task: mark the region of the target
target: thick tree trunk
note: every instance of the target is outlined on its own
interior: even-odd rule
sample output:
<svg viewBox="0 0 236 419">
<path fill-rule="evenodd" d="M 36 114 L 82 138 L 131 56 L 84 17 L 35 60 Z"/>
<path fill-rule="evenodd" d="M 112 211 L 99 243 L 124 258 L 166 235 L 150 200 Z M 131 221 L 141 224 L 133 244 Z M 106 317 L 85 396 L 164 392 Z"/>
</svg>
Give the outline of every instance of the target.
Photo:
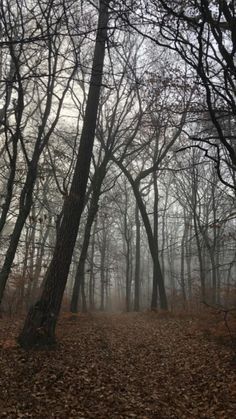
<svg viewBox="0 0 236 419">
<path fill-rule="evenodd" d="M 83 127 L 80 142 L 77 161 L 69 194 L 65 201 L 63 215 L 59 229 L 53 257 L 47 272 L 43 291 L 41 297 L 37 303 L 30 309 L 22 331 L 18 339 L 21 346 L 26 348 L 38 345 L 45 345 L 55 343 L 55 329 L 61 305 L 77 235 L 84 204 L 94 140 L 101 85 L 107 33 L 108 11 L 108 1 L 102 1 L 100 5 L 98 28 L 95 46 L 92 71 Z"/>
</svg>

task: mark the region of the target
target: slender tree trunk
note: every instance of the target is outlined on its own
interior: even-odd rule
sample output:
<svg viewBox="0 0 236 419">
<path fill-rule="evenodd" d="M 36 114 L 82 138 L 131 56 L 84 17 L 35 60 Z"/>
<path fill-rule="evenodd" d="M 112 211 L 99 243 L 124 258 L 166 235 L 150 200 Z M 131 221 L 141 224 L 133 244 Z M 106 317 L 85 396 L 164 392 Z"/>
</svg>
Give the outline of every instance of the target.
<svg viewBox="0 0 236 419">
<path fill-rule="evenodd" d="M 155 260 L 153 268 L 153 282 L 152 293 L 151 308 L 153 309 L 157 309 L 158 305 L 158 286 L 157 265 L 157 259 L 159 259 L 159 255 L 158 252 L 159 248 L 158 243 L 158 192 L 157 177 L 156 172 L 153 172 L 153 180 L 154 194 L 153 215 L 153 239 L 156 245 L 156 250 L 157 254 L 155 256 Z"/>
<path fill-rule="evenodd" d="M 17 312 L 21 311 L 23 307 L 24 303 L 25 293 L 25 288 L 27 277 L 28 264 L 28 260 L 30 241 L 30 228 L 28 225 L 26 228 L 24 252 L 23 267 L 21 277 L 21 281 L 19 291 L 19 298 L 17 306 Z"/>
<path fill-rule="evenodd" d="M 192 177 L 192 207 L 193 215 L 194 229 L 197 247 L 198 258 L 199 264 L 200 275 L 201 295 L 203 301 L 205 301 L 206 296 L 205 277 L 204 255 L 203 255 L 202 251 L 202 247 L 200 237 L 200 231 L 198 222 L 197 205 L 197 197 L 198 179 L 196 175 L 195 171 L 193 168 Z"/>
<path fill-rule="evenodd" d="M 48 93 L 45 108 L 42 118 L 42 123 L 39 127 L 32 157 L 30 162 L 28 162 L 28 168 L 25 183 L 20 195 L 19 206 L 19 211 L 11 237 L 9 247 L 8 247 L 0 274 L 0 306 L 7 281 L 16 252 L 20 238 L 22 230 L 29 215 L 33 200 L 33 192 L 37 177 L 38 163 L 43 150 L 48 142 L 50 136 L 54 130 L 58 121 L 62 104 L 69 87 L 70 81 L 75 72 L 76 68 L 75 67 L 67 82 L 66 87 L 61 96 L 57 110 L 55 119 L 52 122 L 50 128 L 44 136 L 44 131 L 49 117 L 52 105 L 52 99 L 54 95 L 53 90 L 54 92 L 55 79 L 53 75 L 48 91 Z M 23 111 L 24 106 L 23 99 L 24 91 L 21 84 L 21 98 L 18 106 L 20 115 Z M 20 127 L 20 122 L 19 122 L 17 135 L 21 136 Z M 19 121 L 21 121 L 21 117 L 19 117 Z"/>
<path fill-rule="evenodd" d="M 63 215 L 59 229 L 53 257 L 47 272 L 44 287 L 41 298 L 29 311 L 22 331 L 19 337 L 19 342 L 23 348 L 32 347 L 36 345 L 45 345 L 55 343 L 55 329 L 59 313 L 66 284 L 72 257 L 84 204 L 94 141 L 99 101 L 105 51 L 105 46 L 107 35 L 108 9 L 108 1 L 103 0 L 100 5 L 98 28 L 95 46 L 92 71 L 83 127 L 80 142 L 78 156 L 69 194 L 65 201 Z"/>
<path fill-rule="evenodd" d="M 166 237 L 166 229 L 167 231 L 166 222 L 166 217 L 168 201 L 169 191 L 167 187 L 167 189 L 165 199 L 165 204 L 162 213 L 162 226 L 161 230 L 162 236 L 162 244 L 160 252 L 161 261 L 161 265 L 162 273 L 163 277 L 165 277 L 165 255 Z"/>
<path fill-rule="evenodd" d="M 0 235 L 5 225 L 12 198 L 13 192 L 14 183 L 16 171 L 17 150 L 17 146 L 18 138 L 16 135 L 16 138 L 13 138 L 12 143 L 12 155 L 10 158 L 10 172 L 8 178 L 6 192 L 5 201 L 3 205 L 2 206 L 2 210 L 0 218 Z"/>
<path fill-rule="evenodd" d="M 35 240 L 36 226 L 36 222 L 32 227 L 32 229 L 30 241 L 29 263 L 29 269 L 28 267 L 29 273 L 28 287 L 27 291 L 26 296 L 26 301 L 29 301 L 31 295 L 34 278 L 34 269 L 35 249 Z M 35 212 L 35 208 L 33 204 L 32 211 L 33 216 L 36 220 Z"/>
<path fill-rule="evenodd" d="M 95 306 L 94 296 L 95 290 L 95 286 L 94 269 L 94 265 L 95 245 L 95 239 L 97 224 L 97 219 L 95 219 L 92 236 L 91 250 L 90 261 L 90 267 L 89 286 L 89 308 L 90 310 L 94 310 Z"/>
<path fill-rule="evenodd" d="M 107 226 L 103 225 L 103 236 L 101 246 L 101 274 L 100 278 L 101 282 L 101 293 L 100 310 L 103 311 L 104 311 L 105 307 L 105 284 L 106 280 L 105 271 L 106 251 L 106 245 L 107 247 L 106 238 L 106 233 L 105 229 L 106 227 Z"/>
<path fill-rule="evenodd" d="M 198 255 L 199 266 L 200 272 L 200 276 L 201 292 L 201 296 L 203 300 L 204 302 L 206 297 L 205 280 L 205 274 L 204 263 L 202 253 L 202 249 L 199 234 L 196 218 L 195 213 L 194 216 L 194 227 L 196 240 Z"/>
<path fill-rule="evenodd" d="M 192 223 L 191 225 L 192 220 L 190 216 L 187 220 L 188 224 L 187 234 L 185 242 L 185 255 L 187 271 L 187 275 L 188 293 L 188 298 L 191 299 L 192 297 L 192 287 L 191 268 L 192 255 L 191 242 L 192 239 L 191 234 L 192 229 L 191 227 Z"/>
<path fill-rule="evenodd" d="M 140 228 L 139 209 L 137 204 L 136 202 L 135 212 L 136 232 L 136 236 L 135 257 L 135 279 L 134 306 L 134 310 L 139 312 L 140 308 Z"/>
<path fill-rule="evenodd" d="M 186 292 L 185 275 L 185 244 L 187 232 L 187 227 L 185 222 L 181 243 L 181 279 L 180 277 L 182 295 L 183 299 L 183 308 L 186 308 L 186 300 L 187 300 L 186 296 Z M 185 220 L 185 217 L 184 218 Z"/>
<path fill-rule="evenodd" d="M 21 193 L 20 200 L 20 208 L 18 216 L 11 236 L 10 242 L 0 274 L 0 306 L 2 299 L 7 281 L 16 252 L 20 238 L 22 230 L 24 226 L 32 205 L 32 198 L 37 172 L 37 167 L 39 156 L 36 152 L 31 164 L 27 176 L 25 184 Z"/>
<path fill-rule="evenodd" d="M 1 108 L 0 113 L 0 118 L 1 126 L 3 121 L 5 126 L 7 126 L 9 122 L 7 119 L 7 111 L 10 104 L 13 90 L 15 90 L 13 80 L 15 77 L 18 81 L 17 96 L 17 104 L 15 112 L 16 120 L 16 130 L 9 142 L 6 136 L 6 143 L 5 147 L 7 148 L 10 161 L 10 171 L 7 183 L 7 188 L 6 192 L 5 201 L 2 207 L 2 212 L 0 218 L 0 235 L 5 225 L 13 194 L 14 183 L 16 172 L 16 167 L 18 151 L 18 143 L 21 136 L 21 125 L 24 107 L 24 91 L 20 74 L 19 63 L 15 56 L 15 55 L 12 49 L 11 57 L 9 69 L 7 76 L 8 83 L 6 84 L 5 100 L 5 105 Z M 12 145 L 12 153 L 10 153 L 10 142 Z M 9 83 L 10 79 L 13 83 Z M 1 301 L 2 296 L 0 296 Z"/>
<path fill-rule="evenodd" d="M 45 246 L 49 233 L 50 226 L 48 225 L 47 224 L 45 232 L 42 231 L 40 240 L 41 244 L 40 248 L 38 250 L 36 260 L 36 266 L 34 271 L 34 275 L 31 293 L 29 302 L 28 303 L 28 308 L 30 305 L 35 299 L 36 294 L 37 290 L 39 287 L 39 280 L 42 268 L 42 264 L 45 251 Z M 51 218 L 49 218 L 49 223 L 51 220 Z"/>
<path fill-rule="evenodd" d="M 121 169 L 129 181 L 131 185 L 137 202 L 146 232 L 150 251 L 152 257 L 153 265 L 153 270 L 154 274 L 153 278 L 155 277 L 157 282 L 159 294 L 160 302 L 160 308 L 164 310 L 168 310 L 168 304 L 165 287 L 164 280 L 162 273 L 159 259 L 158 248 L 157 244 L 154 239 L 153 233 L 149 218 L 143 201 L 139 189 L 139 183 L 134 181 L 132 177 L 125 167 L 119 162 L 116 159 L 115 161 Z M 151 310 L 156 308 L 157 295 L 152 294 Z M 157 294 L 157 287 L 156 292 Z"/>
<path fill-rule="evenodd" d="M 125 303 L 126 311 L 129 312 L 130 310 L 131 287 L 131 244 L 130 227 L 128 224 L 128 199 L 127 190 L 125 187 L 125 197 L 124 218 L 124 245 L 125 261 L 126 265 L 125 270 Z"/>
<path fill-rule="evenodd" d="M 81 286 L 82 281 L 84 281 L 84 274 L 85 260 L 81 251 L 79 262 L 76 271 L 75 279 L 73 289 L 71 302 L 70 307 L 70 311 L 73 313 L 77 313 L 78 311 L 78 304 Z"/>
<path fill-rule="evenodd" d="M 76 313 L 78 310 L 78 305 L 79 291 L 83 286 L 85 278 L 85 264 L 90 240 L 90 236 L 93 223 L 95 218 L 98 211 L 98 204 L 102 185 L 106 172 L 106 167 L 108 160 L 106 156 L 103 161 L 94 174 L 93 187 L 91 202 L 86 223 L 83 242 L 77 270 L 75 278 L 70 308 L 71 312 Z"/>
<path fill-rule="evenodd" d="M 154 239 L 152 230 L 146 209 L 138 190 L 137 185 L 134 183 L 132 184 L 134 192 L 139 208 L 143 221 L 147 235 L 148 241 L 153 263 L 153 267 L 154 277 L 157 281 L 160 301 L 160 308 L 164 310 L 168 310 L 168 305 L 165 288 L 164 281 L 159 260 L 158 249 L 157 244 Z M 157 288 L 155 288 L 156 296 L 153 292 L 151 306 L 152 309 L 156 309 L 157 295 Z"/>
<path fill-rule="evenodd" d="M 109 257 L 109 243 L 108 241 L 107 244 L 106 258 L 105 265 L 106 263 L 105 273 L 105 310 L 108 311 L 111 309 L 110 300 L 110 277 L 109 272 L 110 272 L 109 268 L 110 264 Z M 109 236 L 107 239 L 107 241 L 109 240 Z"/>
<path fill-rule="evenodd" d="M 85 288 L 85 275 L 83 275 L 81 285 L 81 292 L 82 308 L 82 312 L 85 313 L 87 312 L 87 304 Z"/>
<path fill-rule="evenodd" d="M 129 312 L 130 310 L 130 301 L 131 287 L 130 270 L 130 244 L 131 243 L 127 242 L 126 257 L 126 300 L 125 298 L 126 304 L 126 311 Z"/>
</svg>

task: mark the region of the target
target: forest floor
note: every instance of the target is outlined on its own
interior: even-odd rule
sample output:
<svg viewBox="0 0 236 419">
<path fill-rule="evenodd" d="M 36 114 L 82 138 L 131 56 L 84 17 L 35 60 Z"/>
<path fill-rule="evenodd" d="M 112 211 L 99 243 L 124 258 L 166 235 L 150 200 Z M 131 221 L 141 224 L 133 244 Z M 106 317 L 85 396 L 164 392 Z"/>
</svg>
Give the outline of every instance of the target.
<svg viewBox="0 0 236 419">
<path fill-rule="evenodd" d="M 157 419 L 174 418 L 183 419 L 200 418 L 215 419 L 219 418 L 231 419 L 236 418 L 236 364 L 232 349 L 218 340 L 211 330 L 212 322 L 207 330 L 204 324 L 195 319 L 167 316 L 154 313 L 140 314 L 96 314 L 78 315 L 75 319 L 65 315 L 60 321 L 57 332 L 59 343 L 56 348 L 49 350 L 25 351 L 18 347 L 15 341 L 19 327 L 19 321 L 0 319 L 0 418 L 42 418 L 75 419 L 99 418 L 103 419 L 134 418 L 141 419 L 150 418 Z"/>
</svg>

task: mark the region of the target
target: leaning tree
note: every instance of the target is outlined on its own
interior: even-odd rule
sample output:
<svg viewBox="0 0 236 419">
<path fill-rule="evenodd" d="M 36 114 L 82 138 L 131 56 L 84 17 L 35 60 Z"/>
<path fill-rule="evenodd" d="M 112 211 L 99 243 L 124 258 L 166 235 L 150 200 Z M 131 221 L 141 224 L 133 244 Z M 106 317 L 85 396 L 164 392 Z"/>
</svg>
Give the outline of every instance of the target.
<svg viewBox="0 0 236 419">
<path fill-rule="evenodd" d="M 70 189 L 64 203 L 63 214 L 58 232 L 53 256 L 45 277 L 44 286 L 41 297 L 29 311 L 22 331 L 19 337 L 19 342 L 22 347 L 31 347 L 42 344 L 51 344 L 55 342 L 55 329 L 60 309 L 77 235 L 81 217 L 84 206 L 91 159 L 95 134 L 97 115 L 103 71 L 105 52 L 105 48 L 107 37 L 108 9 L 108 1 L 101 1 L 99 11 L 99 16 L 90 83 L 83 125 L 78 152 L 78 156 Z"/>
</svg>

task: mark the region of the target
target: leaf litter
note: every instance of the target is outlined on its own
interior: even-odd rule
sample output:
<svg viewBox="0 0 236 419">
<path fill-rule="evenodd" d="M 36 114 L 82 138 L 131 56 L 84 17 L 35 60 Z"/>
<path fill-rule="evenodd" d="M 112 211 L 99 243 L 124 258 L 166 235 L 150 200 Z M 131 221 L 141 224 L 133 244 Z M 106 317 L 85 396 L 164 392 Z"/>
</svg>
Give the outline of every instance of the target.
<svg viewBox="0 0 236 419">
<path fill-rule="evenodd" d="M 0 319 L 0 418 L 52 418 L 65 419 L 70 418 L 85 419 L 89 418 L 112 419 L 124 418 L 151 419 L 165 419 L 170 418 L 181 419 L 200 418 L 215 419 L 231 419 L 235 417 L 236 407 L 236 368 L 232 364 L 232 350 L 211 339 L 207 339 L 196 321 L 187 319 L 161 316 L 155 313 L 105 314 L 97 313 L 77 316 L 75 320 L 68 316 L 61 319 L 58 326 L 58 345 L 52 350 L 25 351 L 18 347 L 15 341 L 20 323 L 4 319 Z"/>
</svg>

